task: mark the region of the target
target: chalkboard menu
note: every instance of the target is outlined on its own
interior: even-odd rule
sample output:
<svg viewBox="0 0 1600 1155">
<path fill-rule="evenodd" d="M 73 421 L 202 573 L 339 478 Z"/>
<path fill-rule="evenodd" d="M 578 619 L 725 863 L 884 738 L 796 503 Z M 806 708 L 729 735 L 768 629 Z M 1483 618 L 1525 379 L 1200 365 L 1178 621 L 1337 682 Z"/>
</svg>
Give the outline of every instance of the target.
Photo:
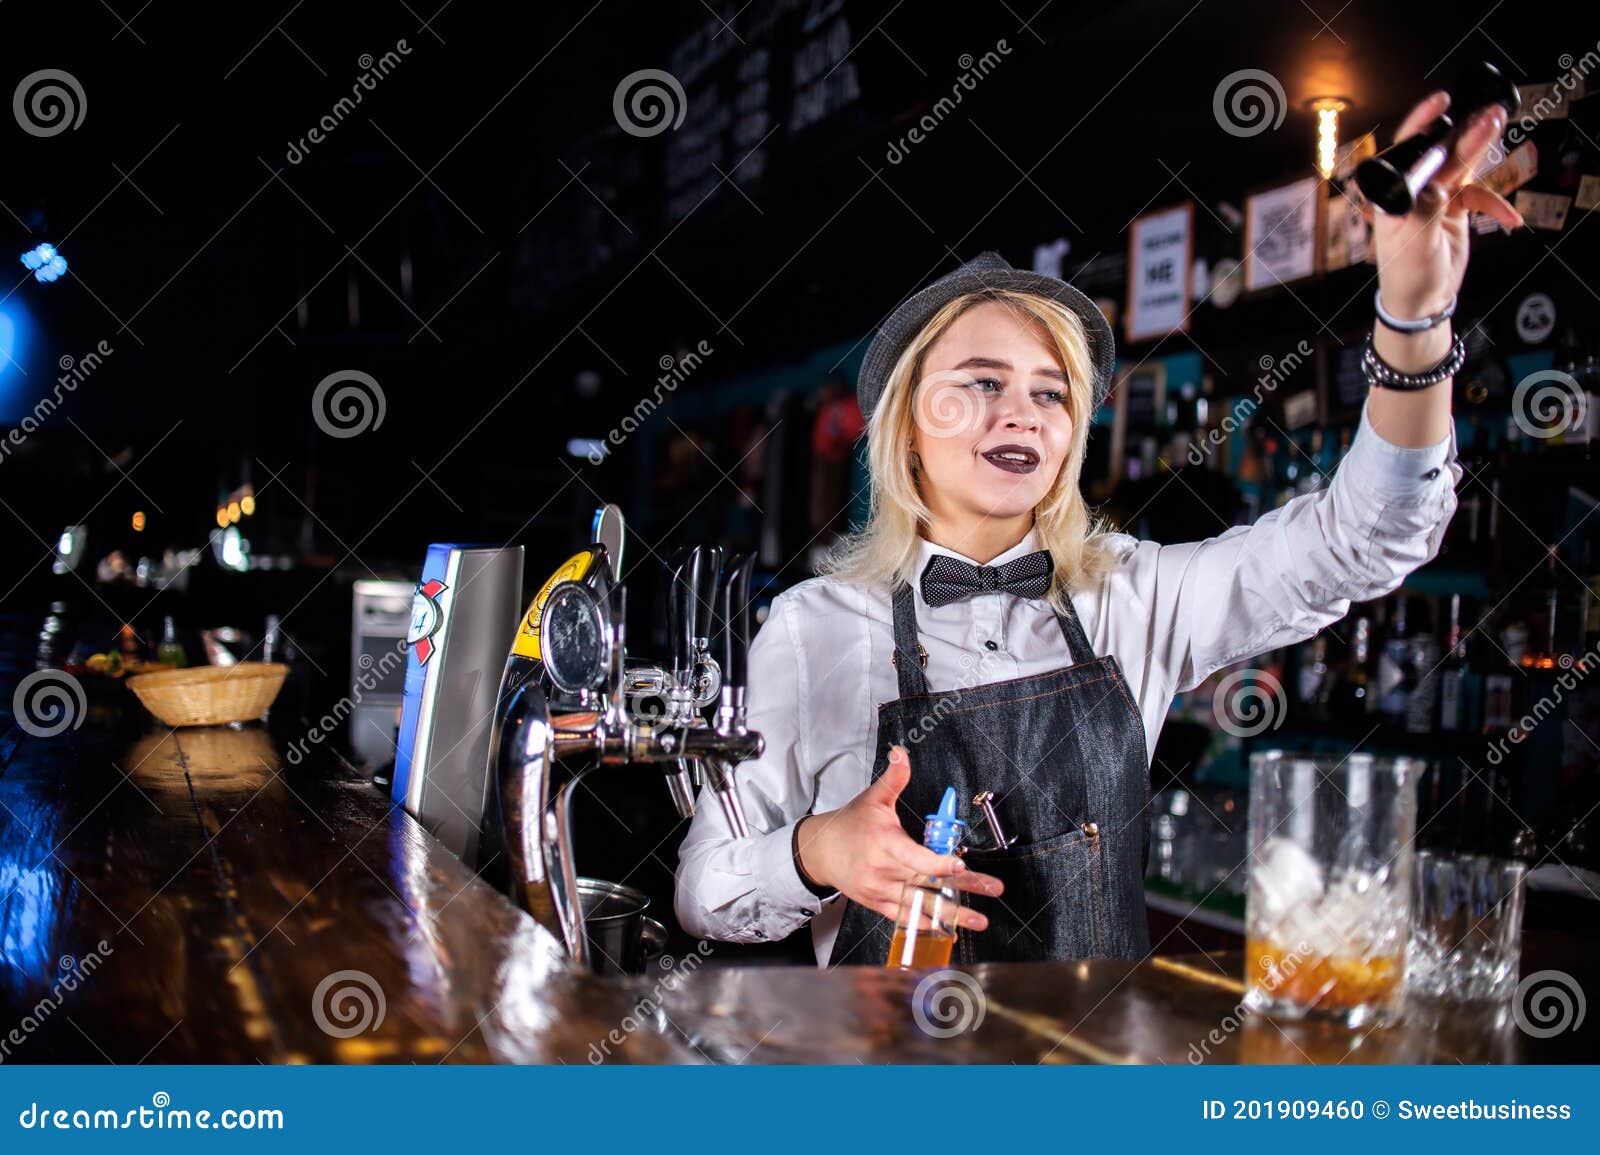
<svg viewBox="0 0 1600 1155">
<path fill-rule="evenodd" d="M 670 228 L 713 194 L 725 177 L 742 186 L 758 186 L 788 140 L 854 106 L 860 99 L 859 62 L 854 58 L 855 34 L 844 0 L 790 0 L 766 5 L 753 24 L 741 19 L 738 40 L 715 18 L 709 19 L 674 48 L 669 69 L 685 87 L 686 111 L 682 126 L 665 136 L 664 225 Z"/>
<path fill-rule="evenodd" d="M 647 134 L 621 126 L 610 99 L 595 102 L 596 130 L 581 141 L 574 158 L 540 168 L 524 195 L 530 219 L 519 234 L 514 296 L 516 303 L 535 307 L 614 260 L 635 253 L 641 258 L 657 240 L 690 216 L 710 218 L 744 201 L 737 189 L 759 202 L 762 182 L 783 166 L 786 151 L 814 128 L 860 110 L 861 86 L 858 38 L 870 29 L 848 13 L 846 0 L 776 0 L 763 6 L 725 6 L 721 17 L 708 6 L 703 20 L 664 52 L 663 71 L 670 75 L 651 82 L 669 109 L 670 124 Z M 577 178 L 594 191 L 593 197 L 574 185 Z"/>
</svg>

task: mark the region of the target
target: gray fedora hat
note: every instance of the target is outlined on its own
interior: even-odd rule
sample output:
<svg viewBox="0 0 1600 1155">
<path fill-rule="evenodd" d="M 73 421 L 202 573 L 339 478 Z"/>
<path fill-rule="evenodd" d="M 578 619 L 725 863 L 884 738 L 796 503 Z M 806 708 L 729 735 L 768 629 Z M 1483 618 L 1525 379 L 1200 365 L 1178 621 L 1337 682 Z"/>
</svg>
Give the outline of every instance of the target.
<svg viewBox="0 0 1600 1155">
<path fill-rule="evenodd" d="M 1115 357 L 1113 333 L 1102 312 L 1087 296 L 1062 280 L 1039 273 L 1016 269 L 995 251 L 987 251 L 907 298 L 886 320 L 867 349 L 858 378 L 858 400 L 863 416 L 869 418 L 882 394 L 892 370 L 903 350 L 940 308 L 965 293 L 987 290 L 1014 290 L 1034 293 L 1060 302 L 1080 316 L 1087 337 L 1093 372 L 1093 405 L 1097 409 L 1109 392 Z"/>
</svg>

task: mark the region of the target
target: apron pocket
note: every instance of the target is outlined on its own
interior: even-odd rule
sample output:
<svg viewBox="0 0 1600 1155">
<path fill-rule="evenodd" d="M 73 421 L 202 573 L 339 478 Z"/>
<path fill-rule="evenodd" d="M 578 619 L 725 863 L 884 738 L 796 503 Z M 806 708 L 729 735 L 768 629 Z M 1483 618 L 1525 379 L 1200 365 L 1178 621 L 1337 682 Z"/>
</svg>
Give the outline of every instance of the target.
<svg viewBox="0 0 1600 1155">
<path fill-rule="evenodd" d="M 963 963 L 997 960 L 1038 961 L 1103 957 L 1105 917 L 1101 837 L 1077 827 L 1041 841 L 1014 845 L 1003 850 L 973 848 L 964 856 L 969 868 L 999 878 L 1006 888 L 999 898 L 966 893 L 963 900 L 990 919 L 988 929 L 979 933 L 962 931 L 958 937 Z"/>
</svg>

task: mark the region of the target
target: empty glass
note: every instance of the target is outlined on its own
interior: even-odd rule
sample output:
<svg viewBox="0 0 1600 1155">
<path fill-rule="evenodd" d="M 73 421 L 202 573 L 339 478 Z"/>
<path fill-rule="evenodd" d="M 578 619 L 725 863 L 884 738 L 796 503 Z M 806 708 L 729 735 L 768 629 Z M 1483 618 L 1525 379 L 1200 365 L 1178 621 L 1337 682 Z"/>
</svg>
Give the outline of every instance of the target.
<svg viewBox="0 0 1600 1155">
<path fill-rule="evenodd" d="M 1412 901 L 1417 781 L 1423 766 L 1415 759 L 1354 753 L 1342 758 L 1272 750 L 1251 754 L 1250 857 L 1246 902 L 1246 1007 L 1282 1018 L 1329 1017 L 1353 1026 L 1390 1020 L 1403 1010 L 1403 979 Z"/>
<path fill-rule="evenodd" d="M 1417 855 L 1413 926 L 1406 961 L 1406 987 L 1410 993 L 1457 1002 L 1503 1001 L 1511 997 L 1518 983 L 1525 865 L 1519 861 L 1495 859 L 1477 855 L 1458 855 L 1424 852 Z"/>
</svg>

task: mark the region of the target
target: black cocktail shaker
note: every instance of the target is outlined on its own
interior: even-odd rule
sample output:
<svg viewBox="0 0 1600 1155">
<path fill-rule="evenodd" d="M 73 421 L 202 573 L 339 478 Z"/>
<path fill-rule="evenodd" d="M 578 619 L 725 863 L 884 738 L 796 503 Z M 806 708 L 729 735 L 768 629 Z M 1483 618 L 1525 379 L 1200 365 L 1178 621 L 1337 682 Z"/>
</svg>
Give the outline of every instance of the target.
<svg viewBox="0 0 1600 1155">
<path fill-rule="evenodd" d="M 1468 67 L 1450 89 L 1451 101 L 1448 110 L 1416 134 L 1361 162 L 1354 176 L 1363 195 L 1384 212 L 1399 216 L 1411 212 L 1419 193 L 1446 163 L 1459 131 L 1478 110 L 1497 104 L 1505 109 L 1508 120 L 1515 115 L 1521 101 L 1517 87 L 1491 64 L 1483 60 Z"/>
</svg>

